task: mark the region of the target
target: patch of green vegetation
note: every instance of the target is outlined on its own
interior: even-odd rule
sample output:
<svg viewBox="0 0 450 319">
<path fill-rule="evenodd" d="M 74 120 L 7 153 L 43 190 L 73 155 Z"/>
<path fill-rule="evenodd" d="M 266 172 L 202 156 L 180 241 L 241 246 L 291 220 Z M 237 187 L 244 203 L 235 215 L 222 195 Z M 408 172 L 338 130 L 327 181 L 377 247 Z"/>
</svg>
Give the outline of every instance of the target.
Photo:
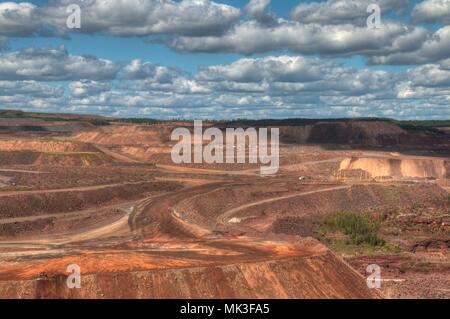
<svg viewBox="0 0 450 319">
<path fill-rule="evenodd" d="M 320 119 L 304 118 L 274 119 L 270 119 L 252 120 L 244 118 L 237 118 L 230 120 L 213 120 L 215 119 L 204 120 L 212 123 L 233 126 L 258 126 L 279 125 L 277 126 L 314 124 L 320 121 L 333 122 L 340 122 L 344 121 L 348 122 L 359 121 L 367 122 L 376 121 L 381 121 L 394 123 L 407 130 L 414 131 L 419 131 L 437 134 L 444 134 L 436 128 L 445 127 L 450 127 L 450 120 L 426 120 L 404 121 L 399 121 L 388 118 L 364 117 L 356 117 L 354 118 L 324 118 Z M 189 122 L 193 119 L 185 118 L 173 118 L 169 120 L 150 118 L 116 118 L 103 116 L 75 114 L 51 113 L 25 112 L 20 110 L 0 110 L 0 118 L 34 118 L 49 121 L 80 121 L 89 122 L 95 125 L 109 125 L 112 123 L 129 123 L 145 125 L 149 125 L 163 123 L 169 121 L 176 121 Z"/>
<path fill-rule="evenodd" d="M 418 127 L 450 127 L 450 120 L 412 120 L 410 121 L 399 121 L 400 126 L 401 125 L 406 125 Z"/>
<path fill-rule="evenodd" d="M 243 118 L 242 119 L 238 118 L 231 120 L 221 120 L 213 121 L 211 122 L 222 124 L 226 126 L 234 127 L 239 126 L 258 126 L 256 127 L 274 125 L 278 126 L 303 125 L 312 125 L 318 122 L 357 122 L 355 121 L 363 122 L 384 121 L 388 122 L 392 122 L 393 120 L 386 118 L 381 118 L 363 117 L 361 118 L 326 118 L 320 119 L 300 118 L 278 119 L 271 119 L 251 120 Z"/>
<path fill-rule="evenodd" d="M 408 131 L 426 133 L 430 134 L 441 135 L 446 134 L 438 129 L 445 127 L 450 127 L 450 120 L 414 120 L 412 121 L 397 121 L 397 124 L 402 128 Z"/>
<path fill-rule="evenodd" d="M 381 225 L 381 221 L 378 219 L 373 217 L 366 213 L 344 212 L 340 212 L 333 215 L 326 217 L 324 221 L 324 226 L 328 231 L 335 232 L 339 232 L 345 235 L 349 238 L 351 244 L 356 245 L 361 245 L 366 244 L 372 246 L 381 246 L 385 245 L 385 241 L 378 237 L 378 231 Z"/>
<path fill-rule="evenodd" d="M 425 126 L 410 124 L 404 124 L 400 123 L 399 126 L 403 129 L 412 132 L 420 132 L 432 134 L 443 135 L 444 133 L 437 128 L 429 126 Z"/>
</svg>

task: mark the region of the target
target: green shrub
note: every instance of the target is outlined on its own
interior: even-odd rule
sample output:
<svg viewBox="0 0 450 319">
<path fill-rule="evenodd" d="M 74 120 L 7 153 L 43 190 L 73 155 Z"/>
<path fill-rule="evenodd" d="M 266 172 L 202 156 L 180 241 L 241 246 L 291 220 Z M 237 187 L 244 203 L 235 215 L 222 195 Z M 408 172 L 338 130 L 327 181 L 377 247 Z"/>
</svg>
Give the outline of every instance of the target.
<svg viewBox="0 0 450 319">
<path fill-rule="evenodd" d="M 374 246 L 382 246 L 385 244 L 384 240 L 378 237 L 378 231 L 381 225 L 379 220 L 366 213 L 341 212 L 325 218 L 325 225 L 333 231 L 340 231 L 349 237 L 352 243 L 357 245 L 366 244 Z"/>
</svg>

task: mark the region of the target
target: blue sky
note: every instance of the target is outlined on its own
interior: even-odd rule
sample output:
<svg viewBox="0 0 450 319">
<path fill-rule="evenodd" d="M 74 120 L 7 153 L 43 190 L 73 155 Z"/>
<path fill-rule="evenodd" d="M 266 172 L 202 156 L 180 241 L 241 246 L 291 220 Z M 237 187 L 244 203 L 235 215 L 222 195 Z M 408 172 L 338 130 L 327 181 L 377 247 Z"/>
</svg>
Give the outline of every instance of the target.
<svg viewBox="0 0 450 319">
<path fill-rule="evenodd" d="M 190 72 L 195 72 L 199 66 L 230 63 L 242 56 L 238 54 L 201 54 L 179 53 L 163 45 L 151 44 L 145 42 L 140 38 L 118 38 L 101 35 L 79 35 L 75 34 L 66 40 L 58 38 L 23 38 L 15 39 L 11 44 L 11 48 L 18 50 L 24 47 L 31 46 L 58 46 L 62 44 L 73 54 L 93 54 L 97 56 L 116 61 L 126 61 L 137 58 L 146 60 L 150 60 L 156 63 L 164 64 L 179 67 Z M 287 17 L 291 9 L 300 2 L 309 2 L 311 1 L 304 1 L 284 0 L 282 1 L 275 1 L 270 4 L 270 9 L 274 11 L 280 16 Z M 219 1 L 236 7 L 244 7 L 248 2 L 243 0 Z M 41 5 L 49 1 L 44 0 L 29 1 L 37 5 Z M 13 2 L 24 2 L 22 0 Z M 126 50 L 122 49 L 126 45 Z M 269 55 L 269 53 L 262 55 Z"/>
<path fill-rule="evenodd" d="M 210 54 L 204 54 L 200 53 L 192 54 L 188 52 L 180 53 L 173 50 L 164 45 L 150 44 L 142 41 L 142 38 L 118 38 L 102 35 L 88 35 L 72 34 L 69 39 L 53 38 L 24 38 L 14 39 L 11 44 L 11 48 L 18 50 L 24 47 L 31 46 L 58 46 L 62 44 L 73 54 L 91 54 L 115 61 L 126 61 L 137 58 L 146 60 L 150 60 L 156 63 L 164 64 L 179 67 L 190 72 L 195 72 L 199 66 L 230 63 L 243 56 L 238 54 L 222 54 L 218 53 Z M 291 10 L 300 3 L 310 3 L 315 1 L 289 0 L 278 0 L 270 3 L 268 9 L 274 12 L 281 17 L 288 18 Z M 361 67 L 365 65 L 364 57 L 358 56 L 346 58 L 344 63 L 349 66 Z M 236 7 L 242 8 L 249 2 L 245 0 L 225 0 L 219 2 Z M 406 66 L 370 66 L 379 69 L 394 70 L 404 70 Z M 266 56 L 276 54 L 282 54 L 285 52 L 267 52 L 269 53 L 258 54 L 255 56 Z M 37 5 L 41 5 L 49 2 L 45 0 L 28 1 Z M 405 19 L 408 18 L 409 14 L 405 14 Z M 419 0 L 415 1 L 411 1 L 411 5 Z M 15 2 L 19 3 L 24 1 L 20 0 Z M 126 45 L 126 50 L 122 49 Z"/>
<path fill-rule="evenodd" d="M 29 2 L 15 1 L 15 6 L 0 2 L 0 61 L 5 67 L 0 67 L 0 108 L 19 108 L 27 110 L 90 113 L 120 116 L 175 118 L 300 117 L 331 117 L 376 116 L 403 118 L 440 118 L 449 116 L 450 52 L 450 8 L 438 8 L 436 0 L 370 0 L 280 1 L 258 0 L 198 1 L 144 0 L 136 10 L 136 1 L 110 0 L 106 9 L 96 0 L 58 0 L 52 1 L 34 0 Z M 66 8 L 71 3 L 81 4 L 81 30 L 70 30 L 65 26 Z M 371 31 L 366 25 L 367 13 L 366 6 L 375 2 L 381 7 L 381 28 Z M 51 35 L 41 32 L 49 26 L 55 31 Z"/>
</svg>

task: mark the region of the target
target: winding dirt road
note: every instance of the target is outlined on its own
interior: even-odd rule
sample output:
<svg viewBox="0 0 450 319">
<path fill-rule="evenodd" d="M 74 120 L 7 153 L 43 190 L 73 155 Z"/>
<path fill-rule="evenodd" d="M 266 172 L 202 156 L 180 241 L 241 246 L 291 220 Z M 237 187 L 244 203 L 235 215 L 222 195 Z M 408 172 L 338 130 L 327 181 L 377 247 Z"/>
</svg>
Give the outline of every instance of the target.
<svg viewBox="0 0 450 319">
<path fill-rule="evenodd" d="M 352 185 L 341 186 L 333 187 L 305 192 L 278 197 L 262 200 L 256 202 L 245 204 L 227 211 L 218 216 L 217 219 L 218 223 L 222 224 L 226 224 L 229 219 L 236 213 L 245 209 L 263 204 L 292 198 L 310 195 L 312 194 L 326 192 L 339 190 L 344 189 L 349 189 Z"/>
</svg>

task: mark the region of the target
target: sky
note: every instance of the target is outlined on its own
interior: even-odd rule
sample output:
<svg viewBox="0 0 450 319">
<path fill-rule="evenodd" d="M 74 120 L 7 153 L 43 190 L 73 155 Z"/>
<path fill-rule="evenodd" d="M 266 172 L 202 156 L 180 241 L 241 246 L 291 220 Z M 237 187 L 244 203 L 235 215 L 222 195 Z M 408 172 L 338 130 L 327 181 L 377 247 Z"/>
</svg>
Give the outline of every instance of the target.
<svg viewBox="0 0 450 319">
<path fill-rule="evenodd" d="M 308 118 L 385 117 L 400 119 L 450 119 L 450 0 L 307 0 L 221 0 L 39 0 L 22 2 L 0 2 L 0 109 L 19 109 L 27 111 L 95 114 L 122 117 L 141 117 L 165 119 Z M 371 9 L 372 4 L 380 9 L 379 21 Z M 74 6 L 80 9 L 78 16 L 72 12 Z"/>
</svg>

